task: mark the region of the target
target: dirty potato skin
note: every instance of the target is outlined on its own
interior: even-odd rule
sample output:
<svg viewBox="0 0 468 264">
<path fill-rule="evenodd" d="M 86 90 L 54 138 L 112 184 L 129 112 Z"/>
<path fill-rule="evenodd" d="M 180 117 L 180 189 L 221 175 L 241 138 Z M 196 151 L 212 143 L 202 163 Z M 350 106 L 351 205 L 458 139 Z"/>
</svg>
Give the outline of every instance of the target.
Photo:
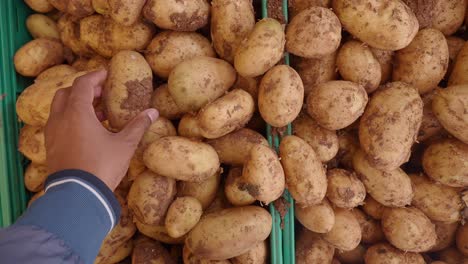
<svg viewBox="0 0 468 264">
<path fill-rule="evenodd" d="M 362 208 L 366 214 L 377 220 L 380 220 L 382 217 L 383 212 L 386 207 L 375 200 L 372 196 L 368 195 L 364 201 Z"/>
<path fill-rule="evenodd" d="M 362 234 L 361 233 L 361 229 L 358 221 L 351 211 L 347 210 L 348 209 L 334 208 L 335 216 L 335 223 L 331 230 L 323 235 L 323 239 L 339 250 L 349 251 L 357 247 L 361 241 Z"/>
<path fill-rule="evenodd" d="M 267 241 L 264 241 L 259 243 L 247 252 L 231 259 L 232 264 L 265 264 L 268 262 L 266 262 L 268 258 L 268 250 Z"/>
<path fill-rule="evenodd" d="M 291 18 L 292 17 L 296 15 L 300 12 L 308 8 L 317 6 L 321 7 L 325 7 L 327 8 L 331 7 L 331 0 L 291 0 L 293 1 L 289 1 L 289 4 L 288 9 L 290 13 Z"/>
<path fill-rule="evenodd" d="M 428 140 L 432 137 L 439 134 L 443 131 L 443 127 L 438 119 L 435 114 L 432 108 L 432 104 L 434 96 L 440 89 L 437 88 L 431 92 L 427 93 L 421 97 L 424 103 L 422 120 L 417 139 L 418 142 L 422 142 Z"/>
<path fill-rule="evenodd" d="M 370 48 L 371 50 L 375 58 L 376 58 L 380 65 L 381 71 L 381 84 L 385 83 L 389 80 L 392 75 L 394 51 L 384 50 L 379 49 L 371 47 Z"/>
<path fill-rule="evenodd" d="M 109 256 L 107 257 L 102 257 L 104 256 L 100 252 L 96 258 L 94 264 L 116 263 L 118 263 L 123 260 L 127 257 L 131 255 L 133 250 L 134 245 L 133 244 L 134 240 L 133 239 L 129 239 L 123 244 L 116 248 L 111 252 L 109 252 Z"/>
<path fill-rule="evenodd" d="M 406 252 L 423 252 L 428 250 L 435 245 L 437 236 L 435 230 L 435 226 L 423 212 L 414 207 L 408 207 L 404 208 L 388 208 L 384 211 L 381 222 L 384 234 L 388 241 L 394 246 Z"/>
<path fill-rule="evenodd" d="M 218 169 L 220 165 L 219 159 L 215 150 L 208 144 L 177 136 L 171 136 L 159 139 L 149 145 L 144 154 L 143 159 L 146 166 L 151 170 L 161 175 L 179 180 L 197 182 L 204 181 L 213 175 Z"/>
<path fill-rule="evenodd" d="M 350 251 L 337 251 L 335 255 L 336 258 L 343 263 L 363 263 L 364 255 L 367 249 L 361 243 L 360 245 L 354 249 Z"/>
<path fill-rule="evenodd" d="M 26 20 L 26 26 L 28 30 L 34 38 L 48 38 L 60 40 L 60 36 L 56 22 L 50 18 L 44 15 L 40 14 L 34 14 L 29 16 Z"/>
<path fill-rule="evenodd" d="M 466 225 L 460 225 L 457 232 L 456 237 L 456 244 L 458 249 L 463 255 L 468 256 L 468 225 L 464 224 Z"/>
<path fill-rule="evenodd" d="M 132 255 L 132 263 L 140 263 L 163 264 L 175 264 L 176 262 L 170 255 L 164 246 L 159 242 L 151 239 L 147 237 L 142 236 L 135 239 L 134 249 Z"/>
<path fill-rule="evenodd" d="M 323 167 L 320 161 L 317 157 L 312 147 L 299 137 L 290 135 L 292 136 L 287 136 L 282 139 L 279 147 L 281 163 L 283 167 L 288 189 L 292 196 L 298 204 L 298 206 L 309 206 L 319 204 L 323 199 L 327 191 L 327 178 Z"/>
<path fill-rule="evenodd" d="M 465 42 L 465 43 L 459 52 L 456 58 L 454 66 L 448 82 L 449 87 L 450 86 L 462 84 L 468 84 L 468 75 L 466 74 L 468 71 L 468 42 Z"/>
<path fill-rule="evenodd" d="M 228 201 L 235 206 L 245 206 L 254 203 L 256 199 L 250 195 L 248 191 L 245 187 L 246 187 L 246 183 L 242 180 L 242 168 L 231 167 L 225 181 L 224 191 Z"/>
<path fill-rule="evenodd" d="M 80 56 L 84 56 L 89 57 L 95 54 L 91 47 L 84 42 L 81 38 L 80 29 L 80 22 L 75 20 L 71 15 L 63 14 L 57 22 L 57 26 L 60 34 L 60 38 L 62 42 L 65 46 L 69 48 L 76 54 Z"/>
<path fill-rule="evenodd" d="M 255 24 L 255 16 L 251 0 L 229 1 L 231 0 L 215 0 L 211 2 L 211 36 L 214 48 L 220 57 L 232 63 L 233 62 L 235 53 L 242 40 L 251 32 Z"/>
<path fill-rule="evenodd" d="M 203 212 L 201 203 L 195 198 L 188 196 L 180 197 L 175 199 L 169 207 L 167 213 L 165 221 L 165 225 L 169 235 L 172 237 L 177 238 L 182 236 L 186 234 L 197 224 L 201 217 Z"/>
<path fill-rule="evenodd" d="M 452 223 L 447 223 L 435 221 L 431 221 L 434 223 L 436 231 L 437 237 L 436 244 L 431 248 L 430 252 L 433 252 L 442 250 L 447 248 L 452 245 L 455 240 L 456 233 L 458 226 L 459 228 L 459 224 L 458 222 Z"/>
<path fill-rule="evenodd" d="M 64 77 L 78 72 L 76 69 L 69 65 L 65 64 L 60 64 L 47 69 L 40 74 L 36 77 L 35 82 L 43 80 L 47 80 L 52 79 L 59 77 Z"/>
<path fill-rule="evenodd" d="M 209 207 L 214 200 L 216 196 L 220 184 L 221 176 L 220 178 L 221 170 L 219 170 L 211 176 L 204 181 L 199 182 L 195 182 L 179 181 L 177 184 L 177 197 L 190 196 L 195 198 L 201 203 L 203 211 L 204 210 Z"/>
<path fill-rule="evenodd" d="M 386 84 L 373 94 L 360 121 L 359 132 L 359 138 L 362 148 L 371 164 L 375 167 L 382 170 L 392 170 L 397 168 L 409 159 L 411 148 L 416 139 L 422 119 L 423 111 L 423 102 L 416 89 L 402 82 L 393 82 Z"/>
<path fill-rule="evenodd" d="M 136 225 L 139 232 L 157 241 L 159 241 L 166 244 L 175 245 L 180 245 L 184 244 L 184 241 L 186 237 L 187 236 L 183 236 L 179 238 L 174 238 L 168 235 L 168 232 L 164 224 L 158 225 L 154 225 L 146 224 L 142 223 L 136 219 L 134 219 L 135 225 Z"/>
<path fill-rule="evenodd" d="M 451 35 L 457 31 L 463 23 L 465 16 L 467 1 L 465 0 L 436 0 L 434 7 L 433 5 L 434 15 L 432 21 L 432 27 L 441 31 L 444 35 L 448 36 Z"/>
<path fill-rule="evenodd" d="M 187 246 L 184 246 L 183 249 L 183 263 L 186 264 L 230 264 L 233 263 L 229 260 L 210 260 L 201 258 L 190 251 Z"/>
<path fill-rule="evenodd" d="M 300 232 L 299 237 L 297 241 L 295 253 L 296 263 L 301 264 L 309 264 L 317 263 L 315 264 L 324 263 L 331 263 L 335 250 L 335 248 L 323 239 L 319 235 L 305 229 Z"/>
<path fill-rule="evenodd" d="M 192 252 L 200 257 L 212 260 L 222 260 L 234 257 L 245 253 L 257 244 L 263 241 L 269 236 L 272 226 L 272 219 L 270 214 L 263 208 L 256 206 L 246 206 L 226 209 L 205 215 L 187 237 L 185 246 Z"/>
<path fill-rule="evenodd" d="M 424 258 L 420 254 L 416 253 L 406 252 L 400 250 L 387 243 L 379 243 L 373 245 L 367 249 L 364 258 L 366 264 L 383 264 L 398 263 L 425 264 Z"/>
<path fill-rule="evenodd" d="M 61 0 L 48 0 L 50 4 L 52 4 L 55 8 L 64 13 L 67 13 L 79 19 L 90 15 L 94 13 L 94 11 L 91 0 L 65 0 L 67 1 Z"/>
<path fill-rule="evenodd" d="M 45 180 L 46 180 L 49 174 L 45 165 L 44 165 L 32 163 L 27 166 L 27 167 L 24 173 L 24 182 L 25 186 L 29 191 L 34 192 L 38 192 L 43 189 Z"/>
<path fill-rule="evenodd" d="M 269 70 L 262 79 L 259 87 L 258 102 L 259 112 L 266 122 L 275 127 L 282 127 L 293 121 L 298 115 L 302 108 L 304 97 L 304 89 L 302 81 L 298 73 L 292 68 L 286 65 L 278 65 Z"/>
<path fill-rule="evenodd" d="M 210 9 L 210 4 L 205 0 L 149 0 L 143 9 L 144 16 L 155 24 L 160 28 L 178 31 L 194 31 L 203 27 L 208 24 Z"/>
<path fill-rule="evenodd" d="M 465 40 L 459 37 L 455 36 L 448 36 L 446 38 L 449 51 L 449 63 L 448 68 L 446 72 L 445 79 L 449 78 L 451 74 L 458 54 L 463 47 L 465 43 Z"/>
<path fill-rule="evenodd" d="M 353 172 L 342 169 L 332 169 L 327 171 L 327 175 L 328 183 L 327 192 L 326 196 L 335 206 L 343 208 L 353 208 L 358 206 L 362 204 L 365 198 L 366 194 L 366 190 L 363 183 L 358 179 L 357 175 Z"/>
<path fill-rule="evenodd" d="M 27 158 L 32 162 L 38 164 L 46 164 L 46 152 L 45 143 L 44 128 L 39 126 L 35 126 L 25 125 L 20 131 L 18 146 L 18 150 Z"/>
<path fill-rule="evenodd" d="M 59 41 L 52 39 L 44 38 L 41 38 L 30 41 L 17 50 L 14 56 L 14 63 L 16 71 L 20 74 L 24 76 L 30 77 L 34 77 L 38 75 L 43 71 L 55 65 L 61 64 L 64 60 L 64 52 L 63 45 Z"/>
<path fill-rule="evenodd" d="M 295 55 L 306 58 L 319 58 L 331 54 L 337 50 L 341 41 L 341 24 L 337 16 L 329 9 L 322 7 L 311 7 L 302 11 L 293 17 L 286 29 L 286 47 L 287 51 Z"/>
<path fill-rule="evenodd" d="M 365 214 L 364 212 L 357 208 L 353 208 L 352 212 L 358 221 L 360 225 L 362 233 L 362 241 L 363 243 L 372 244 L 385 240 L 385 239 L 381 226 L 380 222 Z"/>
<path fill-rule="evenodd" d="M 147 0 L 108 0 L 109 13 L 108 13 L 111 18 L 118 23 L 124 26 L 129 26 L 135 24 L 140 18 L 141 12 L 143 7 Z"/>
<path fill-rule="evenodd" d="M 313 232 L 318 233 L 325 233 L 329 232 L 335 223 L 335 217 L 333 209 L 327 199 L 323 199 L 321 203 L 314 205 L 303 207 L 299 205 L 295 207 L 295 215 L 298 220 L 304 227 Z"/>
<path fill-rule="evenodd" d="M 107 79 L 103 91 L 103 98 L 106 109 L 106 114 L 112 128 L 119 130 L 123 128 L 127 123 L 142 111 L 149 108 L 153 89 L 152 78 L 152 71 L 142 55 L 137 52 L 131 51 L 121 51 L 113 57 L 110 63 Z"/>
<path fill-rule="evenodd" d="M 156 108 L 161 116 L 165 117 L 171 120 L 180 118 L 183 114 L 182 110 L 178 107 L 174 100 L 169 92 L 167 84 L 162 84 L 154 90 L 151 101 L 151 107 Z"/>
<path fill-rule="evenodd" d="M 203 140 L 204 139 L 202 134 L 200 130 L 200 127 L 198 123 L 197 116 L 190 113 L 185 113 L 182 117 L 179 122 L 178 129 L 178 134 L 181 136 L 193 139 Z"/>
<path fill-rule="evenodd" d="M 40 13 L 46 13 L 54 10 L 54 6 L 50 4 L 48 0 L 25 0 L 25 3 L 33 10 Z"/>
<path fill-rule="evenodd" d="M 427 93 L 434 89 L 443 78 L 447 70 L 449 61 L 449 54 L 447 42 L 444 35 L 436 29 L 428 28 L 418 32 L 416 36 L 408 46 L 403 49 L 399 50 L 395 53 L 395 57 L 392 80 L 405 82 L 418 89 L 420 94 Z"/>
</svg>

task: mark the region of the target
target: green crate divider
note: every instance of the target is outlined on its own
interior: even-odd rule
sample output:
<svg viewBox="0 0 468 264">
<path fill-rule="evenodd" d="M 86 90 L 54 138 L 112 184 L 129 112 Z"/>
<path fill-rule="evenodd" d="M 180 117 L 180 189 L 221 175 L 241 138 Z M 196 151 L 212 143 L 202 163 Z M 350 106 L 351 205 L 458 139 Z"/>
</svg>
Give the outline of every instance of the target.
<svg viewBox="0 0 468 264">
<path fill-rule="evenodd" d="M 18 120 L 15 107 L 17 96 L 21 91 L 31 83 L 31 80 L 20 76 L 16 74 L 13 62 L 13 58 L 15 51 L 32 38 L 26 30 L 25 21 L 27 16 L 31 14 L 31 10 L 26 6 L 22 0 L 0 0 L 0 56 L 1 64 L 0 87 L 0 194 L 0 227 L 4 227 L 9 225 L 14 222 L 25 209 L 28 197 L 28 194 L 24 188 L 23 175 L 23 169 L 25 164 L 25 160 L 17 150 L 18 146 L 18 137 L 21 124 Z"/>
</svg>

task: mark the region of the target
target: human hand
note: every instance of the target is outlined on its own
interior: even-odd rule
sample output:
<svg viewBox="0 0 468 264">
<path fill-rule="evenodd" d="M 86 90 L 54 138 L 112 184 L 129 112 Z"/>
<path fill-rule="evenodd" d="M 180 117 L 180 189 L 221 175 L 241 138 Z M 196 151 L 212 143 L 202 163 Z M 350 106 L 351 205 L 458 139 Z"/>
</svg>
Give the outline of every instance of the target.
<svg viewBox="0 0 468 264">
<path fill-rule="evenodd" d="M 50 173 L 68 169 L 80 169 L 93 174 L 103 181 L 111 190 L 115 189 L 125 175 L 131 158 L 142 136 L 149 126 L 157 119 L 159 114 L 156 109 L 148 109 L 142 112 L 131 121 L 118 133 L 113 133 L 105 129 L 100 122 L 104 119 L 103 113 L 94 111 L 93 100 L 101 96 L 102 88 L 107 75 L 107 71 L 103 70 L 83 75 L 75 80 L 71 88 L 61 89 L 56 93 L 51 106 L 50 116 L 45 129 L 45 140 L 47 155 L 47 165 Z"/>
</svg>

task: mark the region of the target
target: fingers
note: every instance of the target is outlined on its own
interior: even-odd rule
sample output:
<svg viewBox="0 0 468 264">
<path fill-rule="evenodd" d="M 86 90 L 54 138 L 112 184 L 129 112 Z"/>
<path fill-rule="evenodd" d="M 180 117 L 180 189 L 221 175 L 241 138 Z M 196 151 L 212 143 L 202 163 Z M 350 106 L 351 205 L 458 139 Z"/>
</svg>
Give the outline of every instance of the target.
<svg viewBox="0 0 468 264">
<path fill-rule="evenodd" d="M 63 112 L 66 106 L 70 92 L 70 88 L 65 88 L 63 89 L 59 89 L 55 94 L 51 105 L 50 116 L 52 116 L 56 114 L 56 113 L 60 113 Z"/>
<path fill-rule="evenodd" d="M 92 105 L 94 98 L 99 97 L 102 92 L 102 87 L 106 79 L 107 75 L 107 70 L 101 70 L 86 74 L 76 79 L 75 80 L 71 89 L 70 100 L 73 102 L 80 102 L 86 104 Z"/>
<path fill-rule="evenodd" d="M 121 137 L 132 146 L 136 148 L 141 138 L 150 125 L 159 117 L 159 112 L 155 109 L 147 109 L 138 115 L 124 127 L 124 129 L 118 134 L 120 138 Z"/>
</svg>

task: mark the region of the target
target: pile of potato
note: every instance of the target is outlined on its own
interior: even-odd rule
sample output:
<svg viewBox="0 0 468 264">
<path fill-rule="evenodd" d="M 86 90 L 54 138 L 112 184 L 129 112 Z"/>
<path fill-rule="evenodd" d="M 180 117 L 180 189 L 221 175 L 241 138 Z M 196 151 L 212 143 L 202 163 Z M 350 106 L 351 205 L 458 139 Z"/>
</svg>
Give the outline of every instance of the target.
<svg viewBox="0 0 468 264">
<path fill-rule="evenodd" d="M 127 176 L 115 192 L 123 208 L 120 222 L 105 240 L 95 263 L 130 263 L 164 263 L 204 264 L 208 263 L 259 264 L 268 262 L 268 239 L 272 226 L 272 218 L 264 206 L 279 199 L 286 187 L 296 201 L 295 214 L 300 225 L 296 233 L 296 263 L 318 263 L 415 264 L 419 263 L 458 264 L 468 263 L 468 225 L 463 225 L 468 213 L 468 49 L 465 21 L 467 0 L 298 0 L 290 1 L 290 23 L 284 28 L 282 16 L 258 20 L 257 1 L 244 0 L 24 0 L 36 13 L 25 22 L 34 39 L 19 49 L 14 58 L 16 70 L 22 75 L 36 79 L 19 97 L 16 105 L 19 118 L 26 124 L 20 134 L 19 150 L 32 161 L 25 173 L 25 186 L 40 197 L 47 172 L 43 128 L 47 121 L 53 96 L 57 90 L 69 87 L 78 76 L 100 68 L 108 69 L 103 98 L 95 107 L 104 110 L 108 120 L 102 124 L 111 131 L 118 131 L 143 109 L 156 107 L 162 115 L 145 133 L 131 161 Z M 286 125 L 292 122 L 294 135 L 284 136 L 277 153 L 269 147 L 264 134 L 264 121 L 274 126 L 273 132 L 282 135 Z M 282 57 L 287 50 L 292 56 L 292 67 L 283 64 Z"/>
</svg>

